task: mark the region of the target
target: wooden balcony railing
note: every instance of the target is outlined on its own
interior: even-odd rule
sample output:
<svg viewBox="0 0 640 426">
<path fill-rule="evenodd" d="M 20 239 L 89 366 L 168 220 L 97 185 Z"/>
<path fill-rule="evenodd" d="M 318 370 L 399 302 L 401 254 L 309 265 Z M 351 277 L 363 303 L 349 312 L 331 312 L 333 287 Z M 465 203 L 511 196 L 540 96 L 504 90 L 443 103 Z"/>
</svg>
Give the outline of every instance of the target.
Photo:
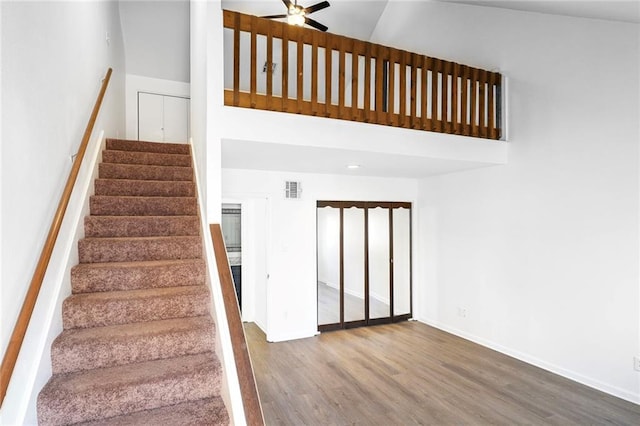
<svg viewBox="0 0 640 426">
<path fill-rule="evenodd" d="M 233 40 L 225 54 L 225 63 L 233 66 L 225 69 L 225 105 L 333 118 L 430 131 L 493 139 L 501 139 L 501 74 L 376 44 L 225 10 L 224 15 L 225 40 Z"/>
</svg>

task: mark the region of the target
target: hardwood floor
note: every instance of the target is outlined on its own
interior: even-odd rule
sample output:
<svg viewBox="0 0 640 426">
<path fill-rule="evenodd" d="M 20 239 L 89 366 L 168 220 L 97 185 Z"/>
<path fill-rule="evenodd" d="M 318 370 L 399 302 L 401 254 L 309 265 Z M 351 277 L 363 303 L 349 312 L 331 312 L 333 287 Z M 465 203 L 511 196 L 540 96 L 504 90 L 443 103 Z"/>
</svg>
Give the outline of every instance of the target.
<svg viewBox="0 0 640 426">
<path fill-rule="evenodd" d="M 244 324 L 267 425 L 403 425 L 418 424 L 447 425 L 451 424 L 480 425 L 489 424 L 512 425 L 520 424 L 595 425 L 605 424 L 640 425 L 640 406 L 608 395 L 418 322 L 405 322 L 394 324 L 330 332 L 311 338 L 279 343 L 267 343 L 263 332 L 253 323 Z"/>
</svg>

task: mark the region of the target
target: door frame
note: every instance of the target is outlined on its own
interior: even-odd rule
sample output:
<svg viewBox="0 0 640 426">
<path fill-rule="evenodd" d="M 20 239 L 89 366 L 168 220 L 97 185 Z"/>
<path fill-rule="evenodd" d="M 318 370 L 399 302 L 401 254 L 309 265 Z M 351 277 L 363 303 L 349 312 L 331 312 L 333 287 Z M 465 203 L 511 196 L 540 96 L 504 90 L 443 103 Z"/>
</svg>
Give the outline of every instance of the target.
<svg viewBox="0 0 640 426">
<path fill-rule="evenodd" d="M 350 201 L 337 201 L 317 200 L 316 205 L 316 229 L 318 229 L 318 210 L 325 207 L 338 208 L 340 216 L 340 252 L 339 256 L 340 260 L 339 270 L 340 280 L 339 288 L 340 294 L 340 322 L 320 325 L 318 316 L 316 321 L 319 332 L 353 328 L 372 325 L 386 324 L 409 320 L 413 317 L 413 222 L 412 217 L 413 211 L 411 202 Z M 364 319 L 345 322 L 344 317 L 344 209 L 355 208 L 364 209 L 364 305 Z M 389 210 L 389 317 L 370 319 L 370 292 L 369 286 L 370 282 L 369 271 L 369 209 L 382 208 Z M 409 310 L 409 314 L 394 315 L 394 291 L 393 210 L 401 208 L 408 209 L 409 215 Z M 317 282 L 319 277 L 318 264 L 318 235 L 316 231 L 316 306 L 318 306 L 318 297 Z"/>
</svg>

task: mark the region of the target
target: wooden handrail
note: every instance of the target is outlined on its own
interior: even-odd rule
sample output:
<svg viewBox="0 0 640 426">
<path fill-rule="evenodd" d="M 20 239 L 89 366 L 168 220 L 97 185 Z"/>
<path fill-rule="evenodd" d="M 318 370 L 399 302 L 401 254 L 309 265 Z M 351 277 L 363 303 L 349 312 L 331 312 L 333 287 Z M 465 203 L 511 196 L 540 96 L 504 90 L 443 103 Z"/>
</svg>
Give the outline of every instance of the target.
<svg viewBox="0 0 640 426">
<path fill-rule="evenodd" d="M 248 15 L 228 10 L 223 10 L 223 27 L 233 31 L 233 87 L 224 89 L 224 105 L 319 116 L 384 125 L 491 139 L 501 139 L 501 91 L 502 79 L 500 74 L 394 48 Z M 263 64 L 258 64 L 256 51 L 259 45 L 265 49 L 262 56 L 267 58 L 263 73 Z M 282 46 L 282 54 L 276 58 L 274 46 Z M 241 43 L 241 32 L 248 36 L 250 43 Z M 250 78 L 244 78 L 241 69 L 249 69 Z M 263 93 L 258 93 L 258 74 L 261 84 Z M 276 72 L 267 72 L 278 62 Z M 290 64 L 295 54 L 296 64 Z M 324 81 L 324 87 L 319 87 L 319 82 Z M 256 42 L 259 35 L 261 43 Z"/>
<path fill-rule="evenodd" d="M 0 408 L 6 394 L 9 382 L 15 366 L 35 305 L 45 275 L 48 267 L 58 234 L 60 230 L 81 165 L 112 73 L 113 69 L 109 68 L 103 80 L 102 85 L 83 136 L 79 150 L 73 164 L 52 222 L 44 246 L 42 250 L 21 309 L 0 367 Z"/>
<path fill-rule="evenodd" d="M 210 224 L 210 232 L 212 237 L 218 272 L 233 349 L 234 356 L 247 424 L 251 426 L 259 426 L 264 425 L 264 420 L 257 389 L 240 314 L 238 302 L 234 287 L 221 228 L 219 224 Z"/>
</svg>

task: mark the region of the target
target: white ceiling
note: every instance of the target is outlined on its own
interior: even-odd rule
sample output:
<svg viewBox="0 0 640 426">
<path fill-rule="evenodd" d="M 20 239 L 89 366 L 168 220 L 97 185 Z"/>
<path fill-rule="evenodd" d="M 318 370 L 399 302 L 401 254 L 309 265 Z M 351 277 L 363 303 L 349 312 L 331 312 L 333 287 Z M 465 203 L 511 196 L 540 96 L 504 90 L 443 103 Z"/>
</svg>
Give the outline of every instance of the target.
<svg viewBox="0 0 640 426">
<path fill-rule="evenodd" d="M 640 0 L 522 0 L 422 0 L 457 3 L 487 7 L 492 7 L 549 14 L 640 23 Z M 383 11 L 389 0 L 330 0 L 331 7 L 315 13 L 311 17 L 328 26 L 330 32 L 360 39 L 369 40 Z M 285 8 L 281 0 L 222 0 L 222 8 L 260 16 L 285 13 Z M 308 6 L 316 3 L 321 0 L 300 0 L 301 5 Z"/>
<path fill-rule="evenodd" d="M 318 11 L 308 16 L 329 27 L 328 32 L 342 35 L 363 40 L 369 40 L 386 5 L 389 0 L 329 0 L 331 7 Z M 286 13 L 286 7 L 281 0 L 222 0 L 222 8 L 258 16 L 265 16 Z M 320 2 L 323 0 L 299 0 L 300 4 L 306 7 Z"/>
<path fill-rule="evenodd" d="M 466 4 L 478 6 L 493 7 L 524 11 L 568 16 L 599 19 L 626 22 L 640 23 L 640 0 L 558 0 L 552 1 L 548 0 L 544 1 L 524 0 L 437 0 L 437 1 Z"/>
<path fill-rule="evenodd" d="M 418 156 L 338 149 L 238 140 L 224 139 L 222 143 L 222 163 L 224 168 L 258 170 L 361 176 L 419 178 L 496 165 L 477 161 L 465 161 Z M 346 165 L 360 165 L 359 169 L 349 169 Z"/>
<path fill-rule="evenodd" d="M 125 48 L 127 73 L 179 81 L 189 81 L 189 0 L 142 1 L 138 0 L 120 0 L 120 15 Z M 534 12 L 640 23 L 640 0 L 558 0 L 554 1 L 516 0 L 422 0 L 459 3 L 488 7 L 495 7 Z M 311 17 L 328 26 L 330 32 L 364 40 L 369 40 L 389 0 L 330 0 L 331 7 L 314 13 Z M 285 7 L 281 0 L 222 0 L 222 8 L 260 16 L 285 13 Z M 306 7 L 322 0 L 300 0 Z"/>
</svg>

